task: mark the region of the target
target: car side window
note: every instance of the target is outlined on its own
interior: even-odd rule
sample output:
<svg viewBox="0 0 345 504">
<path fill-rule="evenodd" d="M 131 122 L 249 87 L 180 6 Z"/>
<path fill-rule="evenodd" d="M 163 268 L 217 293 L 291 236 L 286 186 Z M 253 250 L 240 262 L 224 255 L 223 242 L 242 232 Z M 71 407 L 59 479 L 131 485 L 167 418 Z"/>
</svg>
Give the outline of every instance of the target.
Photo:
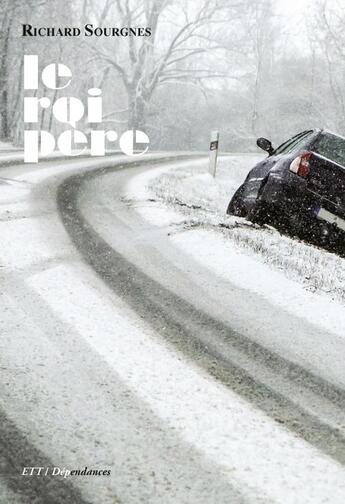
<svg viewBox="0 0 345 504">
<path fill-rule="evenodd" d="M 294 138 L 288 140 L 276 148 L 274 152 L 274 155 L 283 153 L 288 149 L 292 142 L 296 141 L 296 137 L 292 137 Z M 299 139 L 300 137 L 300 133 L 297 137 Z"/>
<path fill-rule="evenodd" d="M 305 141 L 312 133 L 312 131 L 308 131 L 301 133 L 284 143 L 280 146 L 274 151 L 273 155 L 281 154 L 285 154 L 290 152 Z"/>
<path fill-rule="evenodd" d="M 337 136 L 330 133 L 322 133 L 318 138 L 314 146 L 313 151 L 345 167 L 345 139 Z"/>
</svg>

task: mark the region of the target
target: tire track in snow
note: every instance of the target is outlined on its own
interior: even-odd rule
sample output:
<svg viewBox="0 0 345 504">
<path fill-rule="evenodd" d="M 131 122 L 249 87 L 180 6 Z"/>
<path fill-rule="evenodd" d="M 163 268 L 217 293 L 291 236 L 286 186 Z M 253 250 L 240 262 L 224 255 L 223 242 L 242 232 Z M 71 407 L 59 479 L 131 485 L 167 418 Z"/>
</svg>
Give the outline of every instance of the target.
<svg viewBox="0 0 345 504">
<path fill-rule="evenodd" d="M 235 358 L 231 359 L 231 351 L 224 354 L 213 341 L 226 342 L 227 347 L 241 352 L 249 362 L 259 363 L 270 372 L 287 377 L 294 387 L 304 387 L 340 406 L 345 406 L 345 391 L 302 368 L 244 336 L 237 333 L 224 323 L 197 309 L 193 305 L 179 297 L 141 271 L 115 250 L 88 224 L 78 207 L 78 194 L 82 186 L 89 179 L 106 173 L 103 168 L 84 175 L 71 176 L 59 186 L 57 197 L 60 214 L 65 227 L 74 243 L 86 262 L 97 272 L 100 277 L 161 335 L 195 361 L 212 375 L 288 429 L 342 464 L 345 464 L 345 438 L 340 430 L 327 424 L 278 392 L 257 379 L 237 363 Z M 128 169 L 128 165 L 118 165 L 109 170 Z M 152 164 L 163 163 L 166 159 L 156 161 Z"/>
<path fill-rule="evenodd" d="M 68 503 L 79 504 L 90 504 L 90 501 L 84 499 L 79 491 L 70 482 L 55 476 L 22 476 L 23 467 L 54 467 L 54 464 L 47 457 L 31 444 L 23 434 L 5 414 L 0 408 L 0 475 L 2 479 L 13 493 L 19 497 L 19 502 L 28 502 L 38 504 L 64 504 Z"/>
</svg>

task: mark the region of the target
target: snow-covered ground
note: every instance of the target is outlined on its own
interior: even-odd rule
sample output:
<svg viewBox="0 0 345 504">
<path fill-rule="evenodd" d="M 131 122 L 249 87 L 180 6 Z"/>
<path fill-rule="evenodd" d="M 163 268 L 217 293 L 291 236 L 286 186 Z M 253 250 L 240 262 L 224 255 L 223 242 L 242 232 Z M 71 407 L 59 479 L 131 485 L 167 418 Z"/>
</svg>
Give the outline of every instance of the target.
<svg viewBox="0 0 345 504">
<path fill-rule="evenodd" d="M 214 269 L 221 275 L 228 276 L 234 267 L 245 282 L 241 271 L 256 271 L 251 283 L 255 282 L 255 289 L 265 291 L 265 281 L 271 277 L 271 285 L 267 286 L 274 298 L 283 285 L 290 285 L 289 291 L 298 289 L 298 284 L 307 292 L 323 294 L 328 300 L 345 305 L 345 260 L 335 255 L 301 241 L 283 235 L 271 227 L 260 227 L 240 218 L 226 215 L 227 205 L 232 195 L 242 182 L 250 169 L 262 156 L 247 154 L 221 157 L 218 164 L 217 175 L 215 179 L 209 174 L 207 161 L 190 163 L 177 169 L 164 168 L 142 174 L 132 180 L 126 192 L 126 196 L 129 200 L 158 202 L 148 207 L 139 205 L 136 210 L 153 224 L 159 225 L 176 224 L 174 242 Z M 295 284 L 283 282 L 284 278 L 295 282 Z"/>
<path fill-rule="evenodd" d="M 133 363 L 131 382 L 144 401 L 187 442 L 201 451 L 207 459 L 222 465 L 233 485 L 242 490 L 250 502 L 261 496 L 264 502 L 314 502 L 318 499 L 327 502 L 329 490 L 321 482 L 322 490 L 316 490 L 317 483 L 310 472 L 311 467 L 320 468 L 319 452 L 310 450 L 310 445 L 304 441 L 296 458 L 307 456 L 295 473 L 296 455 L 295 435 L 279 425 L 276 439 L 272 430 L 275 421 L 245 401 L 237 394 L 222 387 L 213 388 L 216 383 L 204 374 L 205 382 L 199 381 L 200 374 L 194 364 L 181 355 L 181 368 L 177 368 L 174 362 L 168 359 L 147 339 L 140 348 L 140 356 L 136 355 L 136 350 L 125 351 Z M 202 228 L 199 235 L 185 229 L 186 215 L 179 213 L 180 205 L 167 207 L 162 201 L 157 203 L 157 197 L 146 187 L 155 185 L 155 179 L 180 170 L 201 170 L 204 163 L 199 160 L 175 162 L 163 167 L 138 167 L 138 176 L 128 172 L 108 174 L 90 182 L 80 200 L 81 209 L 87 221 L 111 247 L 152 278 L 180 295 L 185 283 L 195 306 L 200 306 L 200 298 L 204 297 L 209 310 L 212 306 L 213 286 L 207 284 L 207 269 L 218 275 L 214 264 L 209 264 L 205 255 L 209 251 L 224 254 L 226 242 L 217 245 L 214 239 L 219 237 L 212 230 L 210 234 Z M 262 343 L 280 350 L 288 358 L 298 358 L 308 364 L 309 359 L 317 369 L 322 354 L 326 351 L 328 360 L 322 371 L 329 374 L 329 361 L 334 372 L 339 374 L 339 363 L 333 352 L 338 347 L 336 335 L 326 347 L 322 338 L 313 332 L 308 333 L 313 326 L 302 326 L 299 333 L 291 334 L 290 328 L 284 327 L 285 319 L 279 321 L 283 325 L 281 334 L 273 333 L 269 326 L 270 319 L 281 315 L 284 310 L 277 310 L 271 303 L 265 326 L 258 327 L 258 315 L 256 322 L 257 339 Z M 248 298 L 248 281 L 257 263 L 253 264 L 242 280 L 235 267 L 228 269 L 228 283 L 219 275 L 219 282 L 236 296 L 229 305 L 225 294 L 216 300 L 228 312 L 230 320 L 234 323 L 233 312 L 238 309 L 243 333 L 252 336 L 251 327 L 256 309 L 261 309 L 260 296 L 256 296 L 257 305 L 250 305 L 250 315 L 243 312 L 241 295 Z M 294 400 L 302 402 L 304 408 L 317 416 L 321 413 L 313 409 L 319 400 L 316 395 L 306 400 L 300 394 L 303 387 L 299 385 L 298 389 L 289 390 Z M 174 347 L 165 341 L 162 333 L 158 341 L 161 350 L 165 347 L 174 355 Z M 240 255 L 236 258 L 242 274 L 249 265 Z M 130 370 L 125 371 L 126 363 L 117 364 L 127 382 Z M 188 368 L 197 374 L 198 382 L 191 383 Z M 334 406 L 329 402 L 322 411 L 327 417 Z M 231 283 L 243 281 L 241 288 L 231 290 Z M 342 500 L 343 490 L 336 481 L 332 487 L 337 489 Z M 274 286 L 271 277 L 268 292 L 270 302 Z M 151 299 L 150 285 L 141 294 Z M 286 446 L 294 447 L 293 453 L 285 453 Z M 330 422 L 341 417 L 338 411 Z M 122 193 L 125 205 L 121 205 L 119 201 Z M 256 364 L 252 363 L 251 372 L 255 373 Z M 199 243 L 190 243 L 198 235 Z M 199 277 L 199 284 L 195 286 L 195 275 Z M 328 318 L 329 329 L 335 330 Z M 263 433 L 262 427 L 268 428 L 267 434 Z M 331 499 L 339 498 L 333 494 Z"/>
<path fill-rule="evenodd" d="M 10 142 L 2 141 L 0 141 L 0 152 L 8 151 L 12 151 L 19 150 L 19 148 L 15 146 Z"/>
<path fill-rule="evenodd" d="M 208 503 L 272 503 L 292 504 L 343 503 L 345 494 L 344 469 L 336 459 L 324 453 L 237 393 L 216 380 L 193 360 L 180 352 L 132 308 L 93 271 L 75 248 L 61 223 L 56 206 L 56 188 L 67 175 L 92 169 L 98 161 L 79 161 L 4 169 L 0 190 L 0 229 L 1 327 L 0 377 L 2 384 L 1 407 L 31 443 L 49 457 L 52 464 L 70 468 L 89 466 L 112 468 L 111 479 L 71 478 L 86 499 L 95 504 L 148 502 L 153 504 Z M 231 230 L 219 226 L 219 222 L 230 222 L 223 214 L 223 199 L 225 203 L 254 159 L 251 155 L 224 159 L 220 174 L 225 182 L 224 187 L 207 176 L 202 160 L 174 162 L 163 168 L 133 168 L 112 173 L 88 182 L 78 203 L 88 222 L 114 249 L 131 263 L 137 261 L 147 276 L 154 272 L 163 280 L 176 285 L 183 277 L 187 283 L 192 282 L 192 270 L 203 272 L 206 268 L 243 288 L 265 294 L 272 301 L 272 290 L 277 287 L 276 303 L 280 304 L 285 289 L 295 306 L 300 302 L 299 295 L 316 296 L 274 268 L 264 257 L 231 237 Z M 180 277 L 171 275 L 172 265 L 156 252 L 161 243 L 164 254 L 176 249 Z M 339 373 L 338 344 L 335 337 L 326 352 L 335 373 Z M 179 203 L 166 202 L 163 186 L 173 195 L 170 178 L 176 181 Z M 238 230 L 269 233 L 278 242 L 280 235 L 272 230 L 260 230 L 241 221 Z M 287 343 L 294 349 L 316 343 L 305 340 Z M 327 316 L 319 325 L 338 333 Z M 227 160 L 238 170 L 226 180 Z M 146 227 L 134 215 L 133 208 L 149 221 Z M 166 227 L 167 245 L 155 230 Z M 121 201 L 122 187 L 128 180 L 125 201 Z M 317 397 L 312 399 L 306 408 L 316 407 Z M 181 172 L 186 180 L 186 190 L 179 181 Z M 319 360 L 318 348 L 313 355 L 313 364 Z M 341 414 L 332 414 L 334 418 L 342 424 Z M 124 163 L 123 158 L 114 158 L 113 163 Z M 205 207 L 194 209 L 180 204 L 192 205 Z M 282 344 L 285 335 L 274 339 Z M 252 271 L 258 272 L 259 278 L 252 278 Z M 0 498 L 7 499 L 7 487 Z"/>
</svg>

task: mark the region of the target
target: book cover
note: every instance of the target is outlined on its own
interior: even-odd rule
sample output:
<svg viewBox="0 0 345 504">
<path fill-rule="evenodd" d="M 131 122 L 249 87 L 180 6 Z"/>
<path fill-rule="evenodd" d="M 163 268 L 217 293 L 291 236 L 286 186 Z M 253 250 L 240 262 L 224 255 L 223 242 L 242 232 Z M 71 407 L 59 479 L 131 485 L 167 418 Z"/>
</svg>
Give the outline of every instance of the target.
<svg viewBox="0 0 345 504">
<path fill-rule="evenodd" d="M 344 7 L 341 1 L 212 0 L 0 0 L 0 504 L 339 504 L 345 501 L 344 234 L 345 230 Z"/>
</svg>

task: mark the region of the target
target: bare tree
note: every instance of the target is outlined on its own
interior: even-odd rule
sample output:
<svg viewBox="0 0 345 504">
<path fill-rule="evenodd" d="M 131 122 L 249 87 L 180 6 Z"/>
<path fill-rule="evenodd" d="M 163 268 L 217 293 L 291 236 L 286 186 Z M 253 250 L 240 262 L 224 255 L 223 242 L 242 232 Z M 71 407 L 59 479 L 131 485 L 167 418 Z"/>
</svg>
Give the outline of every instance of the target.
<svg viewBox="0 0 345 504">
<path fill-rule="evenodd" d="M 220 76 L 219 72 L 215 72 L 210 64 L 204 66 L 201 56 L 206 54 L 217 48 L 211 28 L 225 20 L 221 17 L 225 5 L 218 0 L 199 0 L 189 7 L 186 2 L 177 0 L 141 0 L 134 2 L 130 0 L 106 0 L 102 9 L 98 16 L 98 24 L 113 18 L 117 19 L 117 25 L 131 27 L 135 26 L 150 27 L 152 36 L 137 38 L 129 36 L 126 41 L 121 40 L 121 49 L 114 50 L 109 44 L 100 44 L 92 46 L 96 57 L 112 68 L 120 76 L 128 97 L 128 123 L 129 127 L 144 128 L 148 106 L 156 89 L 165 83 L 184 82 L 199 83 L 205 79 Z M 188 65 L 192 62 L 193 66 Z"/>
<path fill-rule="evenodd" d="M 328 96 L 327 105 L 333 116 L 332 126 L 341 131 L 345 131 L 345 91 L 343 87 L 345 71 L 345 37 L 344 33 L 345 15 L 345 5 L 341 2 L 330 2 L 327 0 L 320 0 L 314 3 L 313 14 L 310 19 L 309 26 L 309 36 L 314 52 L 314 58 L 316 53 L 319 61 L 319 65 L 322 69 L 322 73 L 327 76 L 327 88 L 324 83 L 323 96 Z M 319 81 L 323 82 L 322 75 Z"/>
<path fill-rule="evenodd" d="M 9 94 L 9 76 L 10 72 L 9 68 L 10 64 L 10 46 L 11 30 L 14 17 L 14 12 L 16 8 L 16 3 L 11 4 L 8 0 L 1 0 L 0 7 L 3 13 L 0 23 L 1 36 L 0 43 L 0 113 L 0 134 L 1 138 L 8 139 L 10 135 L 10 127 Z"/>
</svg>

